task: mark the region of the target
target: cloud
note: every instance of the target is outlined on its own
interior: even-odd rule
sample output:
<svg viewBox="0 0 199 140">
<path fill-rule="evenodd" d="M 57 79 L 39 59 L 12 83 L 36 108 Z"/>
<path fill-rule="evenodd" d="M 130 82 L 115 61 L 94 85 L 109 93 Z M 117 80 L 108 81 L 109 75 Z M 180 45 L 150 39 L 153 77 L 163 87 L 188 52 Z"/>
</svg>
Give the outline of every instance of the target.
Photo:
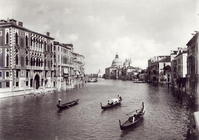
<svg viewBox="0 0 199 140">
<path fill-rule="evenodd" d="M 0 16 L 4 18 L 11 17 L 24 22 L 24 26 L 32 30 L 42 33 L 49 31 L 51 32 L 51 36 L 55 38 L 57 41 L 74 44 L 74 50 L 86 56 L 86 72 L 90 73 L 93 72 L 97 72 L 100 68 L 102 71 L 105 67 L 110 66 L 115 54 L 118 53 L 122 59 L 128 58 L 132 58 L 132 65 L 139 66 L 145 68 L 147 65 L 147 60 L 151 57 L 157 55 L 168 55 L 171 49 L 175 49 L 184 46 L 191 37 L 191 33 L 198 28 L 196 20 L 198 17 L 196 13 L 196 8 L 198 8 L 195 0 L 169 0 L 165 1 L 155 0 L 138 0 L 140 1 L 132 0 L 87 0 L 81 1 L 67 0 L 45 0 L 41 1 L 33 0 L 1 0 L 0 9 L 1 9 Z"/>
</svg>

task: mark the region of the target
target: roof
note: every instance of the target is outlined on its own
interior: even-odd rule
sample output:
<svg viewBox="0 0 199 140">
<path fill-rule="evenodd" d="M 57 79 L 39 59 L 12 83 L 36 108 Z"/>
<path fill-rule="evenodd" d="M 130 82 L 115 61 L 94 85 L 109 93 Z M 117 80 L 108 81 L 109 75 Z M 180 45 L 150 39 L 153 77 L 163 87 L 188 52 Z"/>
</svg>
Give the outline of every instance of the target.
<svg viewBox="0 0 199 140">
<path fill-rule="evenodd" d="M 58 45 L 67 49 L 72 50 L 73 49 L 73 45 L 72 44 L 68 44 L 57 42 L 59 41 L 54 41 L 54 45 Z"/>
<path fill-rule="evenodd" d="M 186 45 L 189 46 L 195 42 L 196 42 L 198 35 L 198 31 L 189 41 Z"/>
<path fill-rule="evenodd" d="M 84 58 L 85 58 L 84 55 L 79 54 L 79 53 L 72 52 L 72 54 L 74 54 L 76 56 L 80 56 Z"/>
<path fill-rule="evenodd" d="M 13 27 L 24 30 L 30 32 L 34 33 L 41 36 L 54 40 L 55 39 L 51 37 L 44 34 L 39 33 L 26 28 L 22 26 L 16 24 L 16 21 L 17 20 L 12 19 L 9 21 L 2 20 L 0 21 L 4 21 L 6 22 L 1 22 L 0 25 L 0 27 Z M 14 21 L 15 21 L 15 22 L 11 22 Z"/>
</svg>

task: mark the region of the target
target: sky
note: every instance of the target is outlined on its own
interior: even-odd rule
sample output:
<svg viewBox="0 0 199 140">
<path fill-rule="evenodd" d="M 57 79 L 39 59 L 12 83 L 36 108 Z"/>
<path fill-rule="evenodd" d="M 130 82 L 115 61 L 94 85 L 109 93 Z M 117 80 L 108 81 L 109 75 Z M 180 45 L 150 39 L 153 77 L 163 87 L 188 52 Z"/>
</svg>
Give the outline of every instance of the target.
<svg viewBox="0 0 199 140">
<path fill-rule="evenodd" d="M 45 33 L 49 31 L 56 41 L 67 43 L 72 43 L 74 46 L 74 51 L 84 55 L 85 57 L 85 73 L 97 73 L 99 70 L 104 73 L 105 68 L 110 66 L 116 54 L 124 61 L 126 58 L 130 58 L 132 62 L 132 66 L 143 68 L 147 68 L 147 62 L 151 57 L 161 55 L 170 55 L 170 50 L 174 50 L 180 47 L 186 47 L 186 43 L 190 40 L 194 31 L 199 30 L 199 13 L 197 0 L 77 0 L 0 0 L 0 18 L 2 19 L 13 18 L 24 23 L 24 27 L 40 33 Z"/>
</svg>

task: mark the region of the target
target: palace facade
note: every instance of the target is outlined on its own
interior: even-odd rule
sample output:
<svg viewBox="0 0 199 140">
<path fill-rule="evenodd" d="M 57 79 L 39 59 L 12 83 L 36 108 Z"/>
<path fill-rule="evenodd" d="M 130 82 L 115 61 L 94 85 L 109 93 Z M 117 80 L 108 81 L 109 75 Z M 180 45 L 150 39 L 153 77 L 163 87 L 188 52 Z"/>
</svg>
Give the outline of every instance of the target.
<svg viewBox="0 0 199 140">
<path fill-rule="evenodd" d="M 56 43 L 52 37 L 51 37 L 49 32 L 42 34 L 28 29 L 23 26 L 23 22 L 18 22 L 12 18 L 7 20 L 0 20 L 0 82 L 0 87 L 1 91 L 15 91 L 31 89 L 46 88 L 53 88 L 57 89 L 60 85 L 59 81 L 65 79 L 63 84 L 66 85 L 71 83 L 71 72 L 74 68 L 73 63 L 73 44 L 64 44 Z"/>
</svg>

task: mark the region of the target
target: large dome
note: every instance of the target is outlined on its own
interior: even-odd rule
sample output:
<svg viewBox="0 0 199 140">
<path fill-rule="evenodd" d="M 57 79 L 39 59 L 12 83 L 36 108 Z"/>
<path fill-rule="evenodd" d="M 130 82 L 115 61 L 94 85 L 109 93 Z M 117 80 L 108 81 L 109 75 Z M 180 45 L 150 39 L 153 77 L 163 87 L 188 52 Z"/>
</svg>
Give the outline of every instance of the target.
<svg viewBox="0 0 199 140">
<path fill-rule="evenodd" d="M 118 54 L 116 54 L 115 58 L 112 62 L 112 67 L 121 67 L 122 65 L 122 60 L 120 59 Z"/>
</svg>

